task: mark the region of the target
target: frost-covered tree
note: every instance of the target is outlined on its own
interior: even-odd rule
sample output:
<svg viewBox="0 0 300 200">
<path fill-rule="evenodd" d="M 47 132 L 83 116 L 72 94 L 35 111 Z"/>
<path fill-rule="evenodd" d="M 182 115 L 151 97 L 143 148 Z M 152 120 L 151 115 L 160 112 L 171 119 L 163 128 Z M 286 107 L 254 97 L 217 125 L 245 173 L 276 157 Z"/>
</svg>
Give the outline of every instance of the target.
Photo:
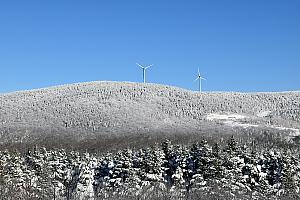
<svg viewBox="0 0 300 200">
<path fill-rule="evenodd" d="M 109 153 L 102 155 L 95 155 L 87 153 L 67 152 L 63 149 L 49 150 L 42 148 L 33 149 L 24 154 L 16 152 L 0 151 L 0 179 L 0 190 L 2 195 L 13 195 L 14 199 L 26 198 L 31 199 L 37 198 L 48 199 L 101 199 L 118 197 L 134 197 L 147 200 L 153 194 L 167 195 L 171 198 L 189 196 L 196 194 L 211 193 L 218 194 L 213 198 L 225 198 L 264 199 L 293 194 L 293 198 L 299 198 L 300 163 L 299 154 L 296 150 L 267 148 L 263 149 L 249 147 L 245 145 L 239 145 L 232 137 L 224 147 L 218 144 L 211 145 L 204 140 L 191 145 L 174 145 L 166 139 L 160 146 L 135 150 L 127 149 L 114 153 Z"/>
</svg>

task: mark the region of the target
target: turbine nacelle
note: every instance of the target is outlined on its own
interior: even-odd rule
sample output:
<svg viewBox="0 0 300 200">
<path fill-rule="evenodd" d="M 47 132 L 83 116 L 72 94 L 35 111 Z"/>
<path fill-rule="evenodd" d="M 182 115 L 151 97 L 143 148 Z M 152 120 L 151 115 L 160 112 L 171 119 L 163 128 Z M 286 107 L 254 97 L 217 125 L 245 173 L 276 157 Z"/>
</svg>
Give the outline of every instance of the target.
<svg viewBox="0 0 300 200">
<path fill-rule="evenodd" d="M 207 80 L 201 76 L 199 68 L 198 69 L 198 75 L 196 79 L 194 81 L 200 80 L 199 81 L 199 92 L 202 92 L 202 83 L 201 85 L 202 80 Z"/>
<path fill-rule="evenodd" d="M 136 63 L 137 65 L 143 69 L 143 81 L 145 84 L 146 80 L 146 69 L 150 68 L 150 67 L 154 65 L 149 65 L 145 67 L 141 65 L 138 63 Z"/>
<path fill-rule="evenodd" d="M 199 73 L 198 77 L 193 81 L 197 81 L 199 79 L 205 80 L 207 79 L 203 78 Z"/>
<path fill-rule="evenodd" d="M 151 67 L 152 66 L 154 65 L 150 65 L 145 67 L 141 65 L 138 63 L 136 63 L 137 65 L 143 69 L 146 69 Z"/>
</svg>

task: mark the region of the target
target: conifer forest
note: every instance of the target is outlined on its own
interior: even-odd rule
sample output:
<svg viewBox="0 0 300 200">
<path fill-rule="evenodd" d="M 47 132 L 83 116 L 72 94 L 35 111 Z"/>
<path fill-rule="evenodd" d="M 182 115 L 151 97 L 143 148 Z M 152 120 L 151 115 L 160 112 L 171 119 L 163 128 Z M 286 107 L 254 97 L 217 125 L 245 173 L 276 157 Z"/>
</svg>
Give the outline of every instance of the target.
<svg viewBox="0 0 300 200">
<path fill-rule="evenodd" d="M 159 144 L 139 149 L 125 149 L 100 155 L 61 149 L 48 149 L 41 147 L 36 147 L 22 152 L 14 151 L 0 151 L 0 187 L 1 199 L 116 199 L 300 199 L 300 162 L 298 149 L 294 145 L 276 146 L 267 146 L 256 144 L 258 141 L 251 140 L 247 143 L 241 144 L 233 136 L 222 142 L 210 143 L 203 139 L 198 142 L 188 145 L 173 144 L 170 140 L 165 140 Z"/>
</svg>

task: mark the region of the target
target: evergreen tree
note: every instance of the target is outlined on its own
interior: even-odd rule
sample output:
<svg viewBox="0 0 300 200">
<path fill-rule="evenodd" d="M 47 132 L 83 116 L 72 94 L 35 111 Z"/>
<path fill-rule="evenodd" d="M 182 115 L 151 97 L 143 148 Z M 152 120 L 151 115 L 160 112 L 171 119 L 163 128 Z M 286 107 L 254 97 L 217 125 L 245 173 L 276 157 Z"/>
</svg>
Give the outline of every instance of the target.
<svg viewBox="0 0 300 200">
<path fill-rule="evenodd" d="M 227 145 L 227 151 L 230 155 L 231 154 L 237 153 L 236 152 L 238 148 L 237 149 L 238 145 L 237 147 L 238 144 L 233 135 L 232 135 L 230 139 L 228 140 Z"/>
<path fill-rule="evenodd" d="M 173 175 L 174 175 L 178 166 L 177 160 L 176 157 L 177 156 L 174 150 L 174 148 L 170 141 L 168 140 L 167 140 L 162 143 L 162 149 L 164 153 L 164 160 L 162 165 L 163 169 L 163 176 L 167 186 L 169 189 L 174 183 L 174 179 Z"/>
<path fill-rule="evenodd" d="M 222 170 L 222 165 L 221 150 L 218 144 L 219 143 L 215 143 L 212 148 L 212 168 L 213 166 L 212 177 L 215 178 L 221 178 L 223 173 Z"/>
</svg>

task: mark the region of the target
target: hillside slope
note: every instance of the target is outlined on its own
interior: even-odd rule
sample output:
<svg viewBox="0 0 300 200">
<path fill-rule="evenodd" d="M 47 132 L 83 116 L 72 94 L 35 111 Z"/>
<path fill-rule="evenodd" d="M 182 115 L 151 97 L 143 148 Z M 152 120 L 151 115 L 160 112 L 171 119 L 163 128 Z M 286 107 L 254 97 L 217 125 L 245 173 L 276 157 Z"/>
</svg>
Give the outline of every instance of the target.
<svg viewBox="0 0 300 200">
<path fill-rule="evenodd" d="M 300 115 L 300 92 L 268 93 L 217 93 L 211 92 L 199 93 L 163 85 L 122 82 L 88 82 L 33 90 L 10 93 L 0 95 L 0 142 L 26 142 L 38 138 L 53 138 L 62 136 L 80 139 L 92 138 L 101 135 L 126 135 L 132 133 L 140 134 L 153 133 L 169 133 L 174 132 L 195 133 L 202 129 L 206 123 L 215 126 L 220 124 L 206 120 L 207 115 L 214 113 L 236 113 L 251 117 L 251 121 L 264 123 L 271 120 L 279 126 L 286 125 L 299 129 Z"/>
</svg>

